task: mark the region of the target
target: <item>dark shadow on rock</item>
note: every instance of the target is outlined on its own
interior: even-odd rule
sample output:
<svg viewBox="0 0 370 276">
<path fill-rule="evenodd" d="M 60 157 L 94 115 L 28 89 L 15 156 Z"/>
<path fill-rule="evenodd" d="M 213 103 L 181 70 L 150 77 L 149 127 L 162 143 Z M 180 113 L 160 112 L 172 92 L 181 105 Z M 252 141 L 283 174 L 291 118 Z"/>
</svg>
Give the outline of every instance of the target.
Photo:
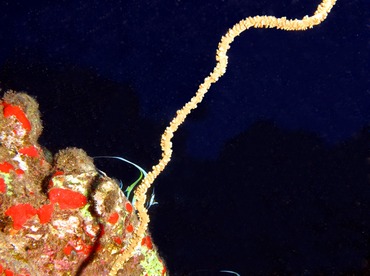
<svg viewBox="0 0 370 276">
<path fill-rule="evenodd" d="M 171 271 L 176 275 L 188 275 L 199 269 L 208 269 L 212 271 L 227 269 L 246 275 L 277 275 L 302 274 L 306 271 L 313 274 L 359 273 L 370 256 L 369 243 L 370 224 L 368 218 L 368 212 L 370 208 L 370 191 L 367 176 L 369 168 L 367 162 L 370 136 L 367 127 L 360 131 L 357 136 L 341 144 L 329 146 L 314 134 L 301 131 L 293 131 L 285 130 L 268 121 L 255 122 L 248 130 L 227 142 L 218 160 L 201 162 L 181 155 L 174 159 L 171 168 L 157 190 L 160 204 L 157 208 L 162 217 L 153 216 L 152 223 L 154 238 L 158 243 Z"/>
<path fill-rule="evenodd" d="M 157 160 L 160 155 L 159 147 L 160 135 L 164 127 L 156 125 L 140 116 L 140 102 L 133 86 L 128 83 L 119 83 L 101 76 L 92 70 L 75 66 L 71 64 L 64 64 L 56 60 L 49 59 L 40 54 L 27 50 L 25 54 L 19 54 L 8 60 L 0 70 L 0 87 L 5 91 L 9 89 L 26 92 L 31 95 L 36 97 L 39 103 L 43 121 L 44 130 L 39 142 L 54 153 L 60 149 L 71 146 L 80 147 L 87 151 L 89 155 L 119 155 L 131 160 L 148 168 Z"/>
</svg>

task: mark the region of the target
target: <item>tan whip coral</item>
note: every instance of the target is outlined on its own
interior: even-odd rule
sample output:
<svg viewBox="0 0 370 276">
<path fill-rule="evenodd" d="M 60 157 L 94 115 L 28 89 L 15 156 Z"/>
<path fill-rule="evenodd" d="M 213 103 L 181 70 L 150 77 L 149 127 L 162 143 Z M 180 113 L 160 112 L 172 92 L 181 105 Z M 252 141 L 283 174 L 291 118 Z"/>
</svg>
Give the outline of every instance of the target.
<svg viewBox="0 0 370 276">
<path fill-rule="evenodd" d="M 248 17 L 240 21 L 227 31 L 219 43 L 216 53 L 216 64 L 213 70 L 200 86 L 193 97 L 181 108 L 177 110 L 176 114 L 162 135 L 161 141 L 162 157 L 143 180 L 139 187 L 135 190 L 135 195 L 137 199 L 136 206 L 140 220 L 139 225 L 136 230 L 130 243 L 129 249 L 117 257 L 117 260 L 111 271 L 111 275 L 115 275 L 121 266 L 129 259 L 145 233 L 149 222 L 149 217 L 145 208 L 146 196 L 147 191 L 151 186 L 156 178 L 164 169 L 170 161 L 172 154 L 172 139 L 179 126 L 183 123 L 192 110 L 196 108 L 210 88 L 226 71 L 228 60 L 227 53 L 233 40 L 248 28 L 275 28 L 288 31 L 294 31 L 305 30 L 319 24 L 325 20 L 332 7 L 335 5 L 336 0 L 323 0 L 319 5 L 313 16 L 306 16 L 301 19 L 297 19 L 277 18 L 273 16 L 260 16 Z"/>
</svg>

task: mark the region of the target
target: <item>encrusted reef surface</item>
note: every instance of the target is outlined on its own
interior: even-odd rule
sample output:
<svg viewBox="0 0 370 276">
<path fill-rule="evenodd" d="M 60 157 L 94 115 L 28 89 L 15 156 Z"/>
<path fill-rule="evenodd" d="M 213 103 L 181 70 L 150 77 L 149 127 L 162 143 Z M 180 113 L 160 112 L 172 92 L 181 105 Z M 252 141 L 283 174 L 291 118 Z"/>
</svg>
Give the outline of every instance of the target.
<svg viewBox="0 0 370 276">
<path fill-rule="evenodd" d="M 117 255 L 124 251 L 137 223 L 135 210 L 114 181 L 108 177 L 99 175 L 90 157 L 82 149 L 70 148 L 62 150 L 53 157 L 36 142 L 42 130 L 37 101 L 25 94 L 8 91 L 0 102 L 0 270 L 0 275 L 108 275 Z M 135 250 L 134 256 L 122 266 L 119 275 L 166 275 L 166 269 L 155 248 L 148 232 Z"/>
</svg>

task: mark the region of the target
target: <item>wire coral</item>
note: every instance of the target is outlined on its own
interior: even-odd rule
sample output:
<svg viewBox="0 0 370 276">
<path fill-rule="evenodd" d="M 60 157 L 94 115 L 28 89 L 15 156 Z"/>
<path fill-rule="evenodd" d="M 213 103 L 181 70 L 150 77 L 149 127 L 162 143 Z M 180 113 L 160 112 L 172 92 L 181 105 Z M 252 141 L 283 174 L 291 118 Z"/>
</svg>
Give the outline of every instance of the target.
<svg viewBox="0 0 370 276">
<path fill-rule="evenodd" d="M 157 165 L 153 166 L 152 169 L 146 176 L 135 192 L 136 203 L 135 207 L 138 212 L 139 219 L 139 223 L 133 234 L 128 247 L 122 254 L 118 256 L 109 274 L 115 276 L 124 263 L 130 259 L 135 249 L 143 239 L 150 220 L 145 206 L 147 189 L 148 190 L 156 178 L 164 169 L 170 160 L 172 153 L 172 139 L 176 131 L 193 109 L 200 103 L 212 84 L 216 82 L 226 71 L 228 60 L 227 53 L 233 40 L 243 32 L 251 27 L 258 28 L 275 28 L 287 31 L 294 31 L 305 30 L 319 24 L 324 21 L 337 0 L 323 0 L 318 6 L 316 10 L 312 16 L 306 16 L 301 19 L 297 19 L 277 18 L 273 16 L 260 16 L 248 17 L 240 21 L 227 31 L 219 43 L 216 54 L 216 65 L 211 73 L 206 77 L 194 96 L 183 107 L 177 111 L 175 116 L 163 133 L 161 139 L 162 156 Z"/>
</svg>

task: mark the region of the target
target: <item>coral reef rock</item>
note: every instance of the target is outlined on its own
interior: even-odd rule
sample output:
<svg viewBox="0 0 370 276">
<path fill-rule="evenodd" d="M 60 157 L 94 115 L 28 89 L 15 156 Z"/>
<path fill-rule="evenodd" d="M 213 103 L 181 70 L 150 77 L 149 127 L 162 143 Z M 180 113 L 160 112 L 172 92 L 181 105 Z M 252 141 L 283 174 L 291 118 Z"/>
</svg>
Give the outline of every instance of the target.
<svg viewBox="0 0 370 276">
<path fill-rule="evenodd" d="M 40 146 L 37 141 L 42 131 L 42 126 L 37 102 L 27 94 L 8 91 L 0 103 L 0 275 L 108 275 L 111 267 L 119 254 L 124 251 L 138 221 L 134 208 L 124 195 L 115 181 L 106 176 L 99 175 L 90 157 L 82 149 L 70 148 L 62 150 L 53 157 L 48 151 Z M 149 234 L 149 232 L 135 250 L 134 254 L 119 270 L 118 275 L 166 275 L 166 269 L 158 254 Z"/>
</svg>

